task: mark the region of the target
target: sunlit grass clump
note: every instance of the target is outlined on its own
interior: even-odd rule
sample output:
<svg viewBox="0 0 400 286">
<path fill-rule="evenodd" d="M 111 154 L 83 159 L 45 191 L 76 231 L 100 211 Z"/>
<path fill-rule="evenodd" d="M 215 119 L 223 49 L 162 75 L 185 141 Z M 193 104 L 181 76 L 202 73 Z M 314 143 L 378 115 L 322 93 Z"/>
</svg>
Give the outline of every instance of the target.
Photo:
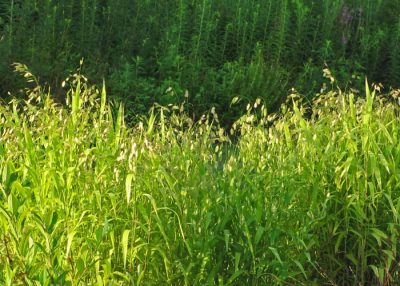
<svg viewBox="0 0 400 286">
<path fill-rule="evenodd" d="M 3 103 L 0 110 L 0 285 L 324 285 L 395 285 L 400 283 L 399 264 L 400 158 L 398 105 L 394 98 L 399 94 L 394 91 L 389 95 L 378 96 L 368 90 L 365 98 L 334 91 L 321 95 L 311 104 L 303 105 L 294 95 L 277 115 L 270 115 L 257 103 L 234 125 L 235 143 L 231 143 L 226 131 L 218 126 L 216 115 L 211 112 L 196 123 L 179 108 L 156 107 L 136 125 L 129 127 L 124 122 L 123 107 L 112 107 L 107 103 L 105 89 L 99 90 L 87 84 L 84 77 L 77 75 L 70 80 L 71 87 L 65 108 L 57 104 L 39 87 L 27 91 L 28 100 Z"/>
</svg>

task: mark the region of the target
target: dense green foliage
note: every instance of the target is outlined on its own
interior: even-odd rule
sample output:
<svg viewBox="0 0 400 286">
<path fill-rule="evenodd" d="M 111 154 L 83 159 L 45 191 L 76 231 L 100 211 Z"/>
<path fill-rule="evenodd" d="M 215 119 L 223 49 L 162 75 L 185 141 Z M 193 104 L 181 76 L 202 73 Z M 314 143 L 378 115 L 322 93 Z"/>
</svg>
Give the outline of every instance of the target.
<svg viewBox="0 0 400 286">
<path fill-rule="evenodd" d="M 381 82 L 386 86 L 398 87 L 400 80 L 400 39 L 400 0 L 239 0 L 235 1 L 185 0 L 158 1 L 106 0 L 0 0 L 0 85 L 3 90 L 2 95 L 19 85 L 10 68 L 10 64 L 17 62 L 25 63 L 62 97 L 65 92 L 59 86 L 65 77 L 75 69 L 80 59 L 85 57 L 85 73 L 97 83 L 101 83 L 103 77 L 107 80 L 110 94 L 124 101 L 127 108 L 127 114 L 146 112 L 154 102 L 164 104 L 181 102 L 187 89 L 189 96 L 189 108 L 197 115 L 215 106 L 223 122 L 230 122 L 239 116 L 243 106 L 234 109 L 227 108 L 233 97 L 240 96 L 244 106 L 260 96 L 271 110 L 275 110 L 286 97 L 290 88 L 295 87 L 309 98 L 321 87 L 321 71 L 327 64 L 342 86 L 346 86 L 353 77 L 368 75 L 373 82 Z"/>
<path fill-rule="evenodd" d="M 0 285 L 396 285 L 400 285 L 400 175 L 400 91 L 395 89 L 400 84 L 400 0 L 219 0 L 140 0 L 0 0 L 0 97 L 11 96 L 0 103 Z M 365 74 L 373 82 L 379 82 L 372 93 L 364 82 Z M 82 70 L 99 86 L 104 83 L 100 90 L 81 75 Z M 13 73 L 13 65 L 22 76 Z M 80 61 L 81 67 L 71 76 Z"/>
<path fill-rule="evenodd" d="M 213 112 L 194 122 L 185 113 L 185 105 L 170 108 L 156 107 L 136 125 L 131 128 L 125 126 L 122 106 L 113 108 L 107 103 L 105 89 L 99 90 L 87 84 L 86 79 L 77 73 L 65 84 L 70 87 L 66 108 L 59 105 L 39 86 L 26 91 L 28 100 L 1 104 L 0 110 L 0 285 L 398 285 L 400 281 L 399 265 L 400 197 L 399 90 L 378 97 L 367 89 L 366 99 L 333 90 L 317 96 L 312 104 L 302 105 L 297 94 L 293 94 L 278 114 L 268 114 L 259 100 L 249 107 L 247 113 L 235 123 L 231 132 L 238 134 L 237 143 L 232 145 L 224 130 L 217 125 L 217 115 Z M 22 66 L 16 66 L 32 82 L 38 81 Z"/>
</svg>

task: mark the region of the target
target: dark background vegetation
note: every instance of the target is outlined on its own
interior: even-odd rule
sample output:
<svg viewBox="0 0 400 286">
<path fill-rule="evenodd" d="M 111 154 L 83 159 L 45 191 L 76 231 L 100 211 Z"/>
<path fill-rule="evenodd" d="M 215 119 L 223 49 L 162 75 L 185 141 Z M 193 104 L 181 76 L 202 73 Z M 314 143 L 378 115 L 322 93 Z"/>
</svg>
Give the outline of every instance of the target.
<svg viewBox="0 0 400 286">
<path fill-rule="evenodd" d="M 19 62 L 26 64 L 43 82 L 47 82 L 58 97 L 62 98 L 65 92 L 61 89 L 61 82 L 79 66 L 80 59 L 84 58 L 83 73 L 96 83 L 100 83 L 105 77 L 109 94 L 115 99 L 125 101 L 128 116 L 143 113 L 155 102 L 162 104 L 183 102 L 186 89 L 189 95 L 187 100 L 190 110 L 195 116 L 214 106 L 224 122 L 229 123 L 238 116 L 244 105 L 258 98 L 262 98 L 270 110 L 275 110 L 287 95 L 290 88 L 294 87 L 308 99 L 319 90 L 323 82 L 322 69 L 328 66 L 341 86 L 345 87 L 351 84 L 356 87 L 366 74 L 372 82 L 381 82 L 387 87 L 398 87 L 400 82 L 400 0 L 381 1 L 377 0 L 238 0 L 234 1 L 186 0 L 111 0 L 0 0 L 0 95 L 5 96 L 9 90 L 13 93 L 24 85 L 13 71 L 12 63 Z M 232 108 L 229 104 L 236 95 L 241 98 L 240 104 Z"/>
</svg>

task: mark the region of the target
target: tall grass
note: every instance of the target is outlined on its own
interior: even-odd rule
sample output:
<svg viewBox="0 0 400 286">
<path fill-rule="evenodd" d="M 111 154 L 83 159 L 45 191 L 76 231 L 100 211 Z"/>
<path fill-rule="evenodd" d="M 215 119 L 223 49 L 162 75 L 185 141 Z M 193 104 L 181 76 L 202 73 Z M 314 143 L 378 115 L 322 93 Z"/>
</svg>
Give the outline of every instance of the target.
<svg viewBox="0 0 400 286">
<path fill-rule="evenodd" d="M 88 84 L 86 78 L 77 73 L 65 83 L 70 88 L 66 107 L 60 107 L 40 85 L 27 90 L 28 100 L 2 103 L 0 112 L 0 284 L 5 285 L 322 285 L 395 285 L 400 282 L 398 249 L 399 243 L 400 180 L 398 176 L 400 163 L 398 90 L 388 95 L 380 95 L 368 88 L 365 99 L 335 90 L 319 95 L 312 104 L 302 104 L 297 94 L 293 94 L 278 114 L 268 114 L 261 100 L 248 107 L 248 113 L 235 123 L 232 132 L 238 135 L 236 143 L 231 143 L 226 130 L 220 128 L 214 110 L 195 122 L 183 112 L 185 106 L 155 107 L 134 127 L 126 127 L 123 106 L 110 106 L 107 102 L 105 88 L 99 89 Z M 30 81 L 38 80 L 21 65 L 17 69 Z"/>
</svg>

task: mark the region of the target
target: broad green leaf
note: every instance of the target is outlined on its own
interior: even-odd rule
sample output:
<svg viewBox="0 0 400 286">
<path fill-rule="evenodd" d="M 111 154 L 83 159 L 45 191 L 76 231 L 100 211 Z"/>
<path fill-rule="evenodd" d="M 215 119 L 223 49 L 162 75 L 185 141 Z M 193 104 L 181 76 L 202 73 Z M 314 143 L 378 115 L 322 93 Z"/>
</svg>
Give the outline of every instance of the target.
<svg viewBox="0 0 400 286">
<path fill-rule="evenodd" d="M 268 247 L 274 255 L 281 265 L 282 263 L 283 265 L 283 263 L 279 254 L 276 248 L 270 247 Z"/>
<path fill-rule="evenodd" d="M 260 241 L 265 231 L 265 228 L 261 226 L 260 225 L 257 229 L 255 237 L 255 244 L 257 245 Z"/>
<path fill-rule="evenodd" d="M 121 243 L 122 247 L 123 257 L 123 261 L 124 269 L 126 269 L 126 265 L 127 257 L 128 248 L 129 238 L 130 230 L 124 230 L 122 237 Z"/>
<path fill-rule="evenodd" d="M 71 231 L 73 232 L 68 233 L 67 238 L 67 245 L 66 250 L 65 257 L 68 258 L 70 250 L 71 250 L 71 247 L 73 239 L 76 233 L 76 231 Z"/>
</svg>

